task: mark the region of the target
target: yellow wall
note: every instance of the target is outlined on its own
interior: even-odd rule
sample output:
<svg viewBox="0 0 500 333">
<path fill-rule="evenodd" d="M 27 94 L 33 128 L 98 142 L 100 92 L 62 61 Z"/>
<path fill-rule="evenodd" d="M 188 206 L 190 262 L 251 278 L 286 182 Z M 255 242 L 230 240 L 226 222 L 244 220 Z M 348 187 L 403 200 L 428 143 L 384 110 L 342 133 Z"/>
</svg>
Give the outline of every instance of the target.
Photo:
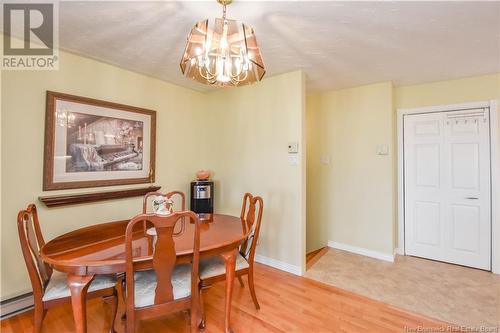
<svg viewBox="0 0 500 333">
<path fill-rule="evenodd" d="M 397 108 L 411 108 L 436 105 L 456 104 L 460 103 L 480 101 L 495 99 L 499 96 L 498 80 L 500 80 L 500 74 L 494 74 L 453 80 L 406 86 L 395 87 L 395 99 Z"/>
<path fill-rule="evenodd" d="M 202 109 L 200 104 L 204 95 L 199 93 L 99 62 L 67 53 L 60 52 L 60 69 L 56 71 L 3 71 L 2 76 L 2 140 L 2 160 L 1 164 L 2 180 L 2 201 L 1 218 L 2 232 L 1 245 L 2 271 L 1 298 L 6 299 L 31 290 L 27 272 L 21 254 L 16 226 L 17 212 L 31 202 L 38 203 L 43 232 L 47 240 L 73 229 L 98 222 L 129 218 L 141 211 L 141 198 L 136 198 L 48 209 L 38 202 L 38 196 L 59 193 L 54 191 L 42 193 L 43 152 L 46 90 L 52 90 L 157 110 L 157 183 L 165 189 L 179 189 L 187 192 L 189 184 L 196 170 L 204 166 L 197 158 L 198 146 L 196 139 L 200 130 Z"/>
<path fill-rule="evenodd" d="M 326 245 L 322 232 L 328 228 L 328 239 L 345 244 L 383 253 L 391 254 L 397 243 L 397 230 L 396 211 L 397 193 L 395 189 L 397 178 L 396 133 L 395 118 L 397 108 L 413 108 L 427 106 L 453 104 L 500 99 L 500 74 L 494 74 L 447 81 L 436 82 L 407 86 L 391 87 L 391 83 L 383 83 L 343 90 L 326 92 L 308 95 L 307 120 L 308 128 L 314 129 L 316 133 L 308 133 L 308 212 L 307 226 L 312 235 L 307 235 L 308 251 Z M 375 156 L 375 145 L 387 143 L 391 145 L 390 156 Z M 330 156 L 330 166 L 320 163 L 321 154 Z M 495 260 L 500 268 L 500 257 Z M 500 235 L 500 226 L 496 232 Z"/>
<path fill-rule="evenodd" d="M 301 270 L 304 261 L 305 231 L 305 187 L 305 151 L 304 108 L 305 98 L 303 73 L 298 71 L 269 78 L 256 85 L 234 89 L 220 90 L 210 94 L 210 119 L 205 126 L 216 129 L 210 139 L 207 159 L 209 168 L 215 171 L 214 178 L 216 182 L 216 205 L 219 211 L 239 215 L 243 194 L 247 191 L 263 196 L 265 208 L 258 250 L 258 254 L 292 265 Z M 294 141 L 299 143 L 299 156 L 301 160 L 298 166 L 289 166 L 287 160 L 287 144 Z"/>
<path fill-rule="evenodd" d="M 40 195 L 51 195 L 63 192 L 88 192 L 96 189 L 42 192 L 43 151 L 46 90 L 52 90 L 157 110 L 157 141 L 156 184 L 163 186 L 163 190 L 179 189 L 189 193 L 189 183 L 198 169 L 209 168 L 215 170 L 214 178 L 218 181 L 216 211 L 239 215 L 243 193 L 249 191 L 263 196 L 266 204 L 258 254 L 302 269 L 305 240 L 304 224 L 305 204 L 305 159 L 296 167 L 287 166 L 287 141 L 299 141 L 304 148 L 304 81 L 302 71 L 272 77 L 257 85 L 244 88 L 224 90 L 209 94 L 202 94 L 149 77 L 66 52 L 60 52 L 60 69 L 56 71 L 4 71 L 1 75 L 1 208 L 1 300 L 7 299 L 32 290 L 20 251 L 15 219 L 18 211 L 32 201 L 38 204 L 43 234 L 47 240 L 68 231 L 99 222 L 129 218 L 141 211 L 141 197 L 48 209 L 36 200 Z M 306 156 L 303 150 L 299 156 Z"/>
<path fill-rule="evenodd" d="M 2 239 L 2 233 L 3 227 L 2 223 L 1 212 L 3 211 L 2 196 L 2 191 L 3 186 L 2 179 L 2 161 L 3 157 L 2 152 L 2 114 L 3 114 L 1 106 L 2 102 L 2 72 L 0 69 L 0 242 Z M 0 295 L 1 295 L 1 290 L 2 280 L 1 271 L 0 273 Z M 0 272 L 2 268 L 2 256 L 0 252 Z M 1 245 L 0 246 L 0 250 L 2 250 Z M 1 38 L 0 37 L 0 42 L 2 42 Z M 0 297 L 2 300 L 1 296 Z"/>
<path fill-rule="evenodd" d="M 197 168 L 209 168 L 215 171 L 214 178 L 217 182 L 216 205 L 218 211 L 239 214 L 243 192 L 249 191 L 263 196 L 265 203 L 263 226 L 258 254 L 300 268 L 304 266 L 306 162 L 307 155 L 307 251 L 323 246 L 330 240 L 387 254 L 392 254 L 395 231 L 395 166 L 394 125 L 395 109 L 493 99 L 500 98 L 500 74 L 395 88 L 388 82 L 307 96 L 307 122 L 303 72 L 293 72 L 269 78 L 257 85 L 202 94 L 135 73 L 62 51 L 59 71 L 5 71 L 1 73 L 1 180 L 0 206 L 2 251 L 1 300 L 30 291 L 30 286 L 19 248 L 15 219 L 18 210 L 41 195 L 59 192 L 41 192 L 46 89 L 58 91 L 157 110 L 157 183 L 167 189 L 180 189 L 188 192 L 188 186 Z M 140 211 L 140 197 L 99 203 L 73 206 L 48 210 L 39 204 L 43 232 L 48 240 L 69 230 L 98 222 L 128 218 Z M 299 141 L 299 166 L 288 166 L 286 144 Z M 388 144 L 391 155 L 381 156 L 375 154 L 376 144 Z M 330 157 L 330 165 L 320 163 L 321 154 Z"/>
<path fill-rule="evenodd" d="M 310 142 L 311 146 L 318 144 L 320 151 L 308 156 L 309 176 L 308 182 L 315 184 L 318 188 L 310 188 L 309 196 L 316 196 L 318 200 L 310 200 L 308 208 L 310 218 L 316 218 L 327 224 L 328 240 L 343 244 L 367 249 L 386 254 L 392 254 L 393 244 L 394 187 L 393 182 L 393 124 L 392 83 L 387 82 L 371 85 L 323 93 L 318 97 L 317 106 L 308 111 L 319 117 L 315 122 L 320 124 L 316 137 L 317 143 Z M 388 145 L 390 155 L 382 156 L 376 154 L 376 145 Z M 317 154 L 329 157 L 330 164 L 320 163 Z"/>
<path fill-rule="evenodd" d="M 320 94 L 308 94 L 306 100 L 307 100 L 306 109 L 307 157 L 307 226 L 306 234 L 307 238 L 306 244 L 307 246 L 307 253 L 318 249 L 327 245 L 328 241 L 328 223 L 324 223 L 328 220 L 327 202 L 323 203 L 323 194 L 328 192 L 326 183 L 322 181 L 323 169 L 320 159 L 322 154 L 324 143 L 321 136 L 324 132 L 324 127 L 320 117 Z"/>
</svg>

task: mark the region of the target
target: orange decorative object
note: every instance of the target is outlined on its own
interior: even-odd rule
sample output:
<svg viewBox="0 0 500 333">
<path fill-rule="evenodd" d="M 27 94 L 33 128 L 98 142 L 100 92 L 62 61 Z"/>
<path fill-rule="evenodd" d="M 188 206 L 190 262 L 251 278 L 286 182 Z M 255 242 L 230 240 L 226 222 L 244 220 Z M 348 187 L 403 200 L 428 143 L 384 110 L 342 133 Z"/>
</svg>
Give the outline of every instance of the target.
<svg viewBox="0 0 500 333">
<path fill-rule="evenodd" d="M 199 170 L 196 174 L 197 180 L 208 180 L 210 176 L 210 171 L 208 170 Z"/>
</svg>

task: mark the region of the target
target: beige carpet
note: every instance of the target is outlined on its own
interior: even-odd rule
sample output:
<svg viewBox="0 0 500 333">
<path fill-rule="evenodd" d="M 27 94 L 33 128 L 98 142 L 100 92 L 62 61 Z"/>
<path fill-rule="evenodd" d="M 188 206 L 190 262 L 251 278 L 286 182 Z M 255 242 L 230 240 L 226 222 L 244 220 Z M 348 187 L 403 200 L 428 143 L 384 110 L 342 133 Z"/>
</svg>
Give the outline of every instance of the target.
<svg viewBox="0 0 500 333">
<path fill-rule="evenodd" d="M 500 276 L 484 271 L 407 256 L 397 256 L 394 264 L 338 250 L 329 249 L 306 273 L 306 277 L 328 284 L 417 313 L 448 322 L 455 325 L 496 327 L 500 332 L 500 283 Z"/>
</svg>

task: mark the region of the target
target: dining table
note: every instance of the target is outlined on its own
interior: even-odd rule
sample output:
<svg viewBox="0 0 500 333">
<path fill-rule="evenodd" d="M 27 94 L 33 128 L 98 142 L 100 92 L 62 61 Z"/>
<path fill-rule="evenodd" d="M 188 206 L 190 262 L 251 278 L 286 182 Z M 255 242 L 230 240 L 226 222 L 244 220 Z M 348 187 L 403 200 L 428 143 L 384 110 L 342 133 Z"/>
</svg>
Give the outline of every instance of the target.
<svg viewBox="0 0 500 333">
<path fill-rule="evenodd" d="M 92 225 L 72 231 L 57 237 L 45 244 L 40 250 L 41 258 L 56 270 L 67 273 L 67 283 L 70 290 L 76 333 L 87 333 L 86 314 L 86 295 L 90 284 L 96 274 L 121 274 L 125 272 L 125 232 L 129 219 Z M 245 222 L 239 217 L 222 214 L 199 214 L 200 222 L 200 257 L 219 255 L 224 258 L 226 273 L 225 300 L 225 332 L 231 332 L 230 323 L 231 303 L 235 274 L 235 264 L 239 246 L 245 240 L 247 233 Z M 133 261 L 137 260 L 146 268 L 151 267 L 154 248 L 154 241 L 149 232 L 144 228 L 139 228 L 134 232 L 133 241 Z M 174 239 L 177 263 L 191 262 L 193 254 L 193 242 L 195 225 L 188 220 L 183 223 Z"/>
</svg>

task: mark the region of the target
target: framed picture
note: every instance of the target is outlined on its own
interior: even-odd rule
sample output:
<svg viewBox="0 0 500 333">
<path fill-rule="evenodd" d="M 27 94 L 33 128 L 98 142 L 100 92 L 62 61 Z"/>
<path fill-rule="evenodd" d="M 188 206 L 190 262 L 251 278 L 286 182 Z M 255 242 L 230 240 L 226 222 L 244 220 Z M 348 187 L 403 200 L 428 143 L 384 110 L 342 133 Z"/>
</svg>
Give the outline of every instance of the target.
<svg viewBox="0 0 500 333">
<path fill-rule="evenodd" d="M 156 115 L 155 111 L 88 98 L 47 91 L 45 135 L 44 168 L 43 190 L 54 190 L 145 183 L 154 183 L 155 171 L 155 153 Z"/>
</svg>

